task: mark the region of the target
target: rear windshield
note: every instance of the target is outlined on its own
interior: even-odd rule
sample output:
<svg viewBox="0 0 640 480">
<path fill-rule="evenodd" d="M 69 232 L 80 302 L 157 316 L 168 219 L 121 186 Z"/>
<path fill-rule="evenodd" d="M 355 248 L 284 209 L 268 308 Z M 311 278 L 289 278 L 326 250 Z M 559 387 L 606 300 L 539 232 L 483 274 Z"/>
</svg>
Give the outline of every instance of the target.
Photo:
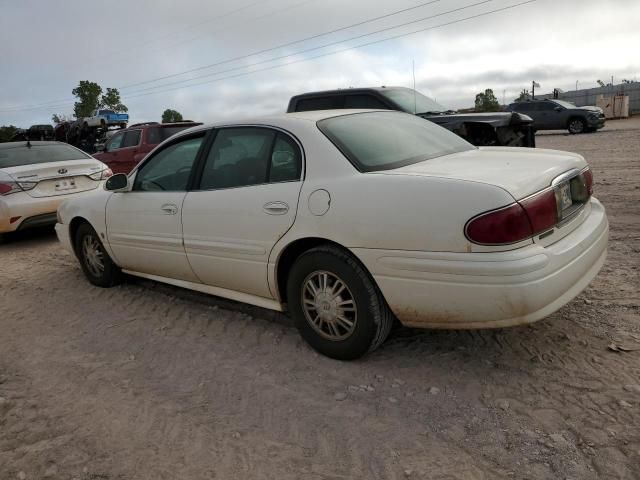
<svg viewBox="0 0 640 480">
<path fill-rule="evenodd" d="M 453 133 L 429 121 L 416 116 L 397 112 L 371 112 L 333 117 L 318 122 L 318 127 L 360 171 L 366 172 L 391 169 L 454 153 L 475 149 L 475 147 Z"/>
<path fill-rule="evenodd" d="M 71 160 L 81 160 L 91 158 L 90 156 L 66 144 L 36 145 L 32 145 L 30 148 L 25 145 L 20 146 L 0 148 L 0 168 L 6 168 L 19 166 Z"/>
<path fill-rule="evenodd" d="M 196 126 L 192 124 L 187 124 L 183 126 L 163 127 L 158 127 L 150 128 L 148 134 L 148 143 L 153 144 L 158 144 L 175 134 L 188 128 Z"/>
</svg>

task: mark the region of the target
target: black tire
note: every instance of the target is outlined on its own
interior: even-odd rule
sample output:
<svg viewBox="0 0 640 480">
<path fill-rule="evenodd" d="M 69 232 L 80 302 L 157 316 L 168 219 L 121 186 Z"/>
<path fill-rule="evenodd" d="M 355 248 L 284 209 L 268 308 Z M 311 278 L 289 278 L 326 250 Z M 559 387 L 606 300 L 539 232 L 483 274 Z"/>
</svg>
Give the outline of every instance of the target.
<svg viewBox="0 0 640 480">
<path fill-rule="evenodd" d="M 111 259 L 105 249 L 98 235 L 92 227 L 88 223 L 83 223 L 77 230 L 75 238 L 75 250 L 80 263 L 81 269 L 89 281 L 94 285 L 105 288 L 111 287 L 116 285 L 121 282 L 122 274 L 119 268 Z M 101 273 L 98 273 L 99 269 L 89 260 L 84 247 L 84 243 L 87 238 L 92 239 L 95 243 L 97 251 L 101 254 L 102 263 L 103 267 Z"/>
<path fill-rule="evenodd" d="M 323 355 L 340 360 L 351 360 L 356 359 L 377 348 L 385 341 L 392 327 L 394 318 L 381 293 L 368 273 L 354 257 L 339 248 L 328 245 L 310 249 L 299 256 L 289 273 L 287 284 L 287 296 L 291 315 L 301 335 L 310 346 Z M 347 287 L 347 293 L 352 297 L 356 310 L 354 324 L 350 333 L 345 333 L 347 338 L 337 339 L 329 339 L 322 335 L 307 317 L 303 303 L 303 291 L 306 280 L 320 272 L 328 272 Z"/>
<path fill-rule="evenodd" d="M 586 129 L 586 124 L 584 120 L 578 117 L 574 117 L 569 120 L 568 125 L 568 129 L 569 133 L 573 134 L 577 134 L 584 133 Z"/>
</svg>

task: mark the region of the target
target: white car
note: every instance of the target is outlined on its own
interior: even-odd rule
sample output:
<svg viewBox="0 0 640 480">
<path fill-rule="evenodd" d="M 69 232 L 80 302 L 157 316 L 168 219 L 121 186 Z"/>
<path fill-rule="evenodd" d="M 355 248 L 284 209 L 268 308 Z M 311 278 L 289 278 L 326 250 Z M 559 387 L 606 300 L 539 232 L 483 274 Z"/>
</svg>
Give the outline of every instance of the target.
<svg viewBox="0 0 640 480">
<path fill-rule="evenodd" d="M 605 260 L 609 227 L 603 206 L 591 196 L 592 174 L 582 156 L 572 153 L 547 150 L 511 148 L 477 148 L 442 127 L 412 115 L 388 111 L 336 110 L 286 114 L 241 122 L 196 127 L 177 134 L 157 147 L 129 176 L 115 175 L 92 197 L 67 202 L 59 209 L 58 239 L 77 256 L 89 282 L 102 287 L 114 285 L 123 272 L 280 311 L 288 310 L 306 341 L 319 352 L 337 359 L 354 359 L 379 346 L 386 338 L 395 319 L 411 327 L 456 328 L 502 327 L 529 323 L 546 317 L 576 296 L 593 279 Z"/>
<path fill-rule="evenodd" d="M 111 170 L 104 164 L 76 148 L 61 142 L 36 141 L 32 142 L 13 142 L 0 144 L 0 235 L 29 228 L 55 224 L 57 207 L 66 199 L 82 195 L 91 190 L 97 189 L 111 174 Z"/>
</svg>

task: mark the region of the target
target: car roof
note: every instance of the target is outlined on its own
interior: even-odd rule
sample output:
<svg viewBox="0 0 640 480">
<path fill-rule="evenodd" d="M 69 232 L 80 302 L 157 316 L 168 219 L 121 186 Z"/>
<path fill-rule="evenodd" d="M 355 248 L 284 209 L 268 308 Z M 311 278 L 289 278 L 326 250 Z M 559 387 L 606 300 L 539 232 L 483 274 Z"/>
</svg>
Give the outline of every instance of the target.
<svg viewBox="0 0 640 480">
<path fill-rule="evenodd" d="M 175 135 L 181 135 L 218 127 L 240 125 L 253 125 L 276 126 L 293 121 L 310 122 L 314 123 L 325 119 L 348 115 L 364 113 L 381 112 L 397 114 L 402 112 L 386 110 L 364 109 L 335 109 L 331 110 L 322 110 L 298 112 L 276 114 L 265 116 L 251 117 L 247 117 L 209 123 L 180 132 Z"/>
<path fill-rule="evenodd" d="M 16 142 L 10 142 L 0 143 L 0 149 L 5 149 L 21 147 L 27 147 L 27 141 L 18 141 Z M 51 145 L 64 144 L 64 142 L 52 141 L 30 141 L 31 146 L 42 146 Z"/>
<path fill-rule="evenodd" d="M 156 128 L 163 128 L 185 126 L 183 127 L 189 128 L 194 126 L 198 126 L 202 125 L 202 122 L 175 122 L 169 123 L 147 122 L 142 122 L 135 124 L 131 125 L 124 129 L 112 130 L 116 132 L 125 131 L 133 129 Z"/>
<path fill-rule="evenodd" d="M 341 94 L 342 95 L 347 94 L 368 92 L 373 91 L 381 91 L 403 89 L 408 89 L 407 87 L 395 86 L 381 86 L 377 87 L 367 87 L 345 88 L 329 90 L 311 92 L 307 92 L 300 94 L 295 95 L 291 98 L 295 98 L 308 96 L 331 95 Z"/>
</svg>

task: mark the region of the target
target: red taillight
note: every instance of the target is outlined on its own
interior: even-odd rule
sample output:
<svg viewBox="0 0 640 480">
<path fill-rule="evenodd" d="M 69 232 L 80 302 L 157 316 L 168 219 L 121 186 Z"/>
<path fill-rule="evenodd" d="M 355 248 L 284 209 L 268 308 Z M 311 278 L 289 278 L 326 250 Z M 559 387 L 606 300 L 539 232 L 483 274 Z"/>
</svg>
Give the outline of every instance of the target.
<svg viewBox="0 0 640 480">
<path fill-rule="evenodd" d="M 0 183 L 0 195 L 2 195 L 6 194 L 10 192 L 15 188 L 15 184 L 13 183 Z"/>
<path fill-rule="evenodd" d="M 593 176 L 592 171 L 588 168 L 582 172 L 583 177 L 587 188 L 588 195 L 591 196 L 593 193 Z"/>
<path fill-rule="evenodd" d="M 479 244 L 498 245 L 513 244 L 530 238 L 551 228 L 558 222 L 556 200 L 554 190 L 546 190 L 507 207 L 482 214 L 469 221 L 465 230 L 467 238 L 473 242 Z"/>
<path fill-rule="evenodd" d="M 558 216 L 556 198 L 554 190 L 548 190 L 532 196 L 519 202 L 525 210 L 531 224 L 533 235 L 541 233 L 555 226 L 558 221 Z"/>
<path fill-rule="evenodd" d="M 521 204 L 516 203 L 507 207 L 489 212 L 476 217 L 468 222 L 465 230 L 467 238 L 475 243 L 484 244 L 507 244 L 516 243 L 533 235 L 529 219 Z"/>
</svg>

